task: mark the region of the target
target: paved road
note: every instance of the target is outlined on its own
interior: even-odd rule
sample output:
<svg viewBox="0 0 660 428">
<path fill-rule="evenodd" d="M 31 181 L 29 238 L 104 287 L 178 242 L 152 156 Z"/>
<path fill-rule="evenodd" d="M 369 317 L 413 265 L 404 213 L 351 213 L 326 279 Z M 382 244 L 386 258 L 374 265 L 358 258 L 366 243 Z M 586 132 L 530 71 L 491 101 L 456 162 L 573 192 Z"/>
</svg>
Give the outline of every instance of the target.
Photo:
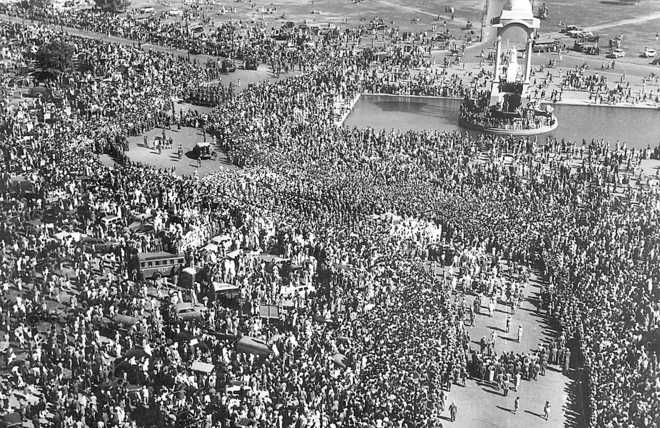
<svg viewBox="0 0 660 428">
<path fill-rule="evenodd" d="M 558 67 L 571 68 L 585 64 L 589 66 L 591 70 L 595 70 L 600 71 L 603 64 L 611 64 L 612 60 L 608 59 L 603 56 L 594 56 L 583 54 L 576 52 L 570 51 L 561 54 L 561 60 L 558 61 L 558 54 L 542 53 L 534 53 L 532 59 L 533 65 L 538 66 L 542 65 L 546 67 L 551 58 L 558 62 Z M 615 70 L 610 70 L 609 72 L 621 74 L 624 73 L 629 76 L 647 77 L 653 73 L 660 74 L 660 67 L 649 64 L 639 64 L 624 60 L 616 60 Z M 465 52 L 465 61 L 470 64 L 479 63 L 481 59 L 481 52 L 492 47 L 492 42 L 485 41 L 474 44 L 467 48 Z"/>
<path fill-rule="evenodd" d="M 454 386 L 449 394 L 449 403 L 454 402 L 458 408 L 457 420 L 452 424 L 447 418 L 443 422 L 444 427 L 469 428 L 496 427 L 516 428 L 543 427 L 553 428 L 566 427 L 576 428 L 585 426 L 581 417 L 575 408 L 579 407 L 576 398 L 577 384 L 559 370 L 557 366 L 549 366 L 545 376 L 539 376 L 538 381 L 522 381 L 518 394 L 512 390 L 506 398 L 501 392 L 471 379 L 467 381 L 466 387 Z M 525 291 L 527 298 L 513 316 L 511 333 L 505 333 L 505 321 L 509 308 L 499 304 L 492 319 L 487 315 L 476 315 L 475 326 L 469 330 L 473 348 L 478 350 L 478 342 L 483 335 L 488 338 L 493 329 L 497 332 L 496 349 L 498 353 L 507 352 L 522 353 L 537 349 L 538 344 L 545 342 L 556 336 L 556 332 L 548 326 L 544 319 L 536 313 L 534 302 L 540 289 L 538 277 L 533 276 Z M 550 400 L 551 406 L 549 421 L 543 419 L 543 407 L 546 400 Z M 513 405 L 516 395 L 520 396 L 520 407 L 516 415 L 512 413 Z M 518 323 L 523 326 L 523 337 L 519 344 L 516 339 Z M 472 303 L 472 297 L 468 297 L 467 301 Z M 442 415 L 448 418 L 448 411 Z"/>
<path fill-rule="evenodd" d="M 67 34 L 79 37 L 99 40 L 110 43 L 114 43 L 126 46 L 137 46 L 138 42 L 134 40 L 91 31 L 68 27 L 64 27 L 16 17 L 0 14 L 0 21 L 19 23 L 26 25 L 42 25 L 58 31 L 62 31 Z M 221 79 L 223 84 L 228 85 L 230 82 L 237 86 L 237 90 L 241 90 L 251 83 L 267 80 L 276 80 L 300 74 L 300 72 L 295 72 L 283 73 L 277 76 L 271 71 L 270 66 L 262 64 L 255 70 L 251 70 L 237 69 L 235 72 L 223 75 Z M 146 51 L 154 51 L 167 53 L 202 63 L 212 60 L 218 60 L 223 58 L 209 55 L 190 55 L 187 50 L 170 47 L 166 46 L 144 43 L 139 46 Z"/>
</svg>

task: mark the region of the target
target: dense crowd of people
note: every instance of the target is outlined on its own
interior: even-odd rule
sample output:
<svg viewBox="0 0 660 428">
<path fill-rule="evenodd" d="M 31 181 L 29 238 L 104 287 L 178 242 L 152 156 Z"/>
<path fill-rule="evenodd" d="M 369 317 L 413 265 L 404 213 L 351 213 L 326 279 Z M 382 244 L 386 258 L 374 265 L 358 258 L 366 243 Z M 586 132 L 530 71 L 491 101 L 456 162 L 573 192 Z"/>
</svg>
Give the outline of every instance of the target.
<svg viewBox="0 0 660 428">
<path fill-rule="evenodd" d="M 660 90 L 657 86 L 658 78 L 643 79 L 642 88 L 635 88 L 630 81 L 626 81 L 623 74 L 616 82 L 608 82 L 607 76 L 601 73 L 589 71 L 587 67 L 583 66 L 568 70 L 562 78 L 560 87 L 560 91 L 583 91 L 589 93 L 588 101 L 597 104 L 618 104 L 622 103 L 633 104 L 660 104 Z M 650 85 L 655 82 L 655 88 Z"/>
<path fill-rule="evenodd" d="M 61 101 L 3 99 L 0 124 L 2 159 L 0 241 L 2 257 L 0 300 L 3 359 L 2 412 L 18 409 L 21 418 L 58 427 L 89 426 L 222 426 L 284 427 L 437 426 L 445 406 L 455 418 L 456 405 L 444 406 L 452 387 L 470 375 L 508 390 L 543 373 L 548 363 L 584 366 L 588 383 L 587 408 L 591 426 L 651 426 L 659 421 L 658 308 L 658 193 L 650 186 L 633 185 L 631 174 L 647 152 L 596 141 L 582 144 L 551 140 L 541 147 L 529 140 L 433 131 L 394 132 L 336 127 L 335 105 L 364 91 L 464 96 L 479 93 L 488 76 L 481 73 L 468 82 L 445 72 L 411 72 L 406 69 L 424 60 L 423 52 L 395 50 L 374 70 L 369 51 L 358 55 L 341 41 L 300 46 L 290 57 L 306 59 L 301 76 L 257 83 L 221 100 L 208 115 L 175 112 L 172 99 L 187 97 L 212 78 L 206 66 L 165 54 L 65 35 L 44 26 L 0 25 L 13 60 L 30 60 L 42 45 L 57 40 L 73 46 L 80 66 L 45 84 L 63 93 Z M 200 179 L 131 163 L 123 154 L 125 137 L 175 125 L 207 129 L 238 169 L 225 169 Z M 466 322 L 491 305 L 504 304 L 515 310 L 522 300 L 530 269 L 539 269 L 548 281 L 538 307 L 562 333 L 556 342 L 528 354 L 499 353 L 494 340 L 483 338 L 478 350 L 472 346 Z M 174 263 L 152 278 L 145 274 L 145 256 L 155 254 Z M 14 392 L 30 390 L 33 398 L 16 401 Z M 461 295 L 474 295 L 480 300 L 472 307 Z M 103 153 L 113 153 L 119 162 L 104 162 Z M 264 317 L 262 309 L 278 308 L 277 315 Z M 441 265 L 442 278 L 427 267 Z"/>
<path fill-rule="evenodd" d="M 476 98 L 466 97 L 460 108 L 459 115 L 459 119 L 469 127 L 482 128 L 493 128 L 504 129 L 512 131 L 520 131 L 535 130 L 544 128 L 548 129 L 556 125 L 557 121 L 556 117 L 551 112 L 541 108 L 535 103 L 529 103 L 525 106 L 521 105 L 514 109 L 507 105 L 507 101 L 505 99 L 504 104 L 490 105 L 490 99 L 489 92 L 481 91 Z"/>
</svg>

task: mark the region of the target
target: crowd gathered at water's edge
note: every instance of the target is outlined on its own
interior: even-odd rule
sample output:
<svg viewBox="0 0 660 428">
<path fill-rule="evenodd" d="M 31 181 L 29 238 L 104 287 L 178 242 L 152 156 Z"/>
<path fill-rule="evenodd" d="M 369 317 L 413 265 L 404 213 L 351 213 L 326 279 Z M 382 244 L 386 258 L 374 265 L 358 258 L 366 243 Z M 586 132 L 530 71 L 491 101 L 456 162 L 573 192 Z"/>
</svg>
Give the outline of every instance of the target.
<svg viewBox="0 0 660 428">
<path fill-rule="evenodd" d="M 438 411 L 452 385 L 487 364 L 502 379 L 523 373 L 528 380 L 552 353 L 542 345 L 529 355 L 499 356 L 496 349 L 472 349 L 465 323 L 471 306 L 452 298 L 457 288 L 514 305 L 529 268 L 539 268 L 549 280 L 539 307 L 563 333 L 553 349 L 571 347 L 587 378 L 587 409 L 591 426 L 651 426 L 659 420 L 658 325 L 658 195 L 652 182 L 631 174 L 648 151 L 594 140 L 568 142 L 554 139 L 542 147 L 525 140 L 426 130 L 398 132 L 336 127 L 337 105 L 364 91 L 383 92 L 403 69 L 424 60 L 396 51 L 379 71 L 370 70 L 370 58 L 349 53 L 343 40 L 328 39 L 314 47 L 300 44 L 295 53 L 269 45 L 268 57 L 288 68 L 305 68 L 303 76 L 254 85 L 223 100 L 210 114 L 173 114 L 172 102 L 209 78 L 206 67 L 164 54 L 64 35 L 45 27 L 1 24 L 2 37 L 12 41 L 6 54 L 18 62 L 27 60 L 44 44 L 57 39 L 73 46 L 79 58 L 93 58 L 91 71 L 72 70 L 46 84 L 64 94 L 60 104 L 40 100 L 3 103 L 2 120 L 2 318 L 8 375 L 3 392 L 33 384 L 42 390 L 41 400 L 20 411 L 37 425 L 45 412 L 54 426 L 73 426 L 83 419 L 88 426 L 173 426 L 200 414 L 206 426 L 438 426 Z M 156 127 L 170 128 L 192 125 L 211 132 L 239 170 L 224 170 L 200 180 L 134 164 L 126 157 L 124 139 Z M 193 290 L 203 303 L 199 319 L 180 319 L 148 290 L 168 286 L 141 278 L 134 256 L 159 250 L 179 251 L 198 272 Z M 466 96 L 476 89 L 448 73 L 420 78 L 418 88 Z M 28 315 L 44 314 L 61 294 L 70 295 L 65 314 L 43 335 Z M 102 340 L 100 322 L 123 314 L 141 320 L 121 333 Z M 232 345 L 243 335 L 267 341 L 268 356 L 242 353 Z M 218 281 L 239 287 L 242 306 L 223 305 L 213 291 Z M 260 304 L 285 305 L 291 309 L 277 323 L 267 324 L 257 315 Z M 430 260 L 457 269 L 457 280 L 432 278 L 421 265 Z M 201 247 L 215 236 L 225 236 L 217 253 Z M 107 361 L 113 358 L 129 367 L 115 378 Z M 96 155 L 110 152 L 119 163 L 104 167 Z M 212 365 L 215 373 L 206 376 L 192 367 L 201 361 Z M 97 239 L 112 248 L 106 255 L 86 243 Z M 129 227 L 148 220 L 152 231 Z M 27 192 L 16 184 L 19 177 L 33 187 Z M 120 218 L 115 223 L 102 220 L 109 215 Z"/>
</svg>

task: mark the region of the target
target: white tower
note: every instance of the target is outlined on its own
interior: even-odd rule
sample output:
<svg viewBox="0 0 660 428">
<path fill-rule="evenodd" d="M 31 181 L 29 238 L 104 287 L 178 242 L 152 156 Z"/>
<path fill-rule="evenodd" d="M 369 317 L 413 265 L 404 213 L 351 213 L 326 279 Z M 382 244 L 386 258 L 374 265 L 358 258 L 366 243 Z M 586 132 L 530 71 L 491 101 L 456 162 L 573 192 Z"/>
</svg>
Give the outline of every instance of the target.
<svg viewBox="0 0 660 428">
<path fill-rule="evenodd" d="M 526 96 L 529 84 L 531 68 L 532 48 L 534 31 L 540 27 L 540 21 L 533 16 L 532 6 L 529 0 L 509 0 L 507 5 L 505 5 L 499 17 L 493 19 L 493 25 L 497 30 L 496 58 L 494 79 L 491 91 L 491 106 L 501 101 L 502 83 L 522 83 L 522 88 L 520 94 L 521 98 Z M 502 35 L 508 28 L 516 27 L 524 30 L 527 35 L 526 60 L 523 82 L 511 82 L 511 75 L 508 70 L 505 76 L 502 76 L 501 61 L 502 53 Z M 517 57 L 515 61 L 517 73 Z"/>
</svg>

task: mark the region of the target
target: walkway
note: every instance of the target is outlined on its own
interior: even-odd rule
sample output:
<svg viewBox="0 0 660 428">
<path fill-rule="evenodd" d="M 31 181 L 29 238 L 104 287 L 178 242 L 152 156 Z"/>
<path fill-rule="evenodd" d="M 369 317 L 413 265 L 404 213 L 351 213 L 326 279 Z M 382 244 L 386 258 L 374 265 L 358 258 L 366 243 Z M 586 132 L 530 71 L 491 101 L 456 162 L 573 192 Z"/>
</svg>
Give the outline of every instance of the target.
<svg viewBox="0 0 660 428">
<path fill-rule="evenodd" d="M 499 427 L 513 428 L 544 427 L 570 427 L 575 428 L 585 426 L 578 411 L 577 395 L 578 385 L 568 376 L 562 374 L 558 366 L 549 366 L 545 376 L 539 376 L 538 381 L 522 381 L 518 394 L 512 389 L 506 398 L 501 392 L 472 379 L 467 380 L 466 387 L 454 386 L 448 396 L 448 403 L 454 402 L 458 408 L 456 421 L 452 423 L 445 419 L 442 424 L 446 427 L 466 428 Z M 525 291 L 527 298 L 513 316 L 511 333 L 505 333 L 505 320 L 510 308 L 498 304 L 493 318 L 488 317 L 485 305 L 481 315 L 476 315 L 474 327 L 469 330 L 473 349 L 478 349 L 481 336 L 489 337 L 492 330 L 496 330 L 497 338 L 495 349 L 498 354 L 504 352 L 524 353 L 537 349 L 539 343 L 548 342 L 557 334 L 536 311 L 535 303 L 540 289 L 540 283 L 537 276 L 533 275 Z M 551 406 L 550 417 L 548 421 L 543 420 L 543 408 L 546 400 L 550 401 Z M 513 403 L 517 395 L 520 396 L 520 407 L 516 415 L 512 413 Z M 517 327 L 520 323 L 523 327 L 523 335 L 521 343 L 517 343 Z M 467 296 L 466 301 L 471 304 L 473 297 Z M 449 416 L 446 410 L 444 416 Z"/>
</svg>

